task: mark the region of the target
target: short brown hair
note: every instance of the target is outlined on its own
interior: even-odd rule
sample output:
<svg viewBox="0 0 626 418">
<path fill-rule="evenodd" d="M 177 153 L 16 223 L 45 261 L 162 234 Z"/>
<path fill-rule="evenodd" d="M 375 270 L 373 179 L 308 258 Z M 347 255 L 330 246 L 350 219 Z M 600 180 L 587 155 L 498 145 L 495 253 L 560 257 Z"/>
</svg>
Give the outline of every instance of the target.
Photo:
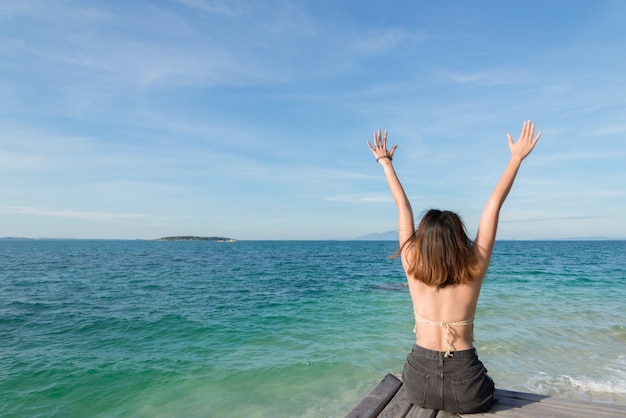
<svg viewBox="0 0 626 418">
<path fill-rule="evenodd" d="M 450 211 L 431 209 L 422 217 L 414 236 L 402 246 L 409 245 L 407 249 L 410 253 L 408 259 L 410 263 L 406 274 L 430 286 L 442 288 L 449 285 L 465 284 L 473 280 L 478 273 L 478 264 L 473 242 L 468 238 L 464 223 L 458 214 Z"/>
</svg>

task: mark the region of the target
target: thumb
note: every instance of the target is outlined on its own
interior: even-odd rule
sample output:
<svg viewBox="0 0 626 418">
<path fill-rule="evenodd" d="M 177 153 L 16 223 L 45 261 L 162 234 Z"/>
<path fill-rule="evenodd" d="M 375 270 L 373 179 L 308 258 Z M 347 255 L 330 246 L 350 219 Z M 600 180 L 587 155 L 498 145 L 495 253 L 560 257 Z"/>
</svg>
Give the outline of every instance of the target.
<svg viewBox="0 0 626 418">
<path fill-rule="evenodd" d="M 510 133 L 507 134 L 509 148 L 511 148 L 513 145 L 513 141 L 512 137 Z"/>
</svg>

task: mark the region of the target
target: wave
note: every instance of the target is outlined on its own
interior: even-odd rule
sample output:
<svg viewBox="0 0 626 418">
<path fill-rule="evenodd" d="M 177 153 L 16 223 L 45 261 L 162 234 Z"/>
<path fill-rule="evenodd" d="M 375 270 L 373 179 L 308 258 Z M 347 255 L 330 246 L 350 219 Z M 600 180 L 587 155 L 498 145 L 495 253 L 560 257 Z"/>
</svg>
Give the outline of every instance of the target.
<svg viewBox="0 0 626 418">
<path fill-rule="evenodd" d="M 577 375 L 573 374 L 552 374 L 544 372 L 540 372 L 528 379 L 525 386 L 528 391 L 548 395 L 564 396 L 577 399 L 603 401 L 624 404 L 626 400 L 626 356 L 620 356 L 614 361 L 591 373 Z"/>
</svg>

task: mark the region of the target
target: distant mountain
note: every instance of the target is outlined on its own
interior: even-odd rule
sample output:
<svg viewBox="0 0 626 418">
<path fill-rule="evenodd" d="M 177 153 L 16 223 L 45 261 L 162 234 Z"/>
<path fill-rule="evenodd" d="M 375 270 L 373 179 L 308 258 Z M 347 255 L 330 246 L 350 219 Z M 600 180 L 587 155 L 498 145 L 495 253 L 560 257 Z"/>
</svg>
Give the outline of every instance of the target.
<svg viewBox="0 0 626 418">
<path fill-rule="evenodd" d="M 237 240 L 232 238 L 222 237 L 212 237 L 190 236 L 171 236 L 157 239 L 160 241 L 207 241 L 228 242 L 237 242 Z"/>
<path fill-rule="evenodd" d="M 389 231 L 382 233 L 373 233 L 353 238 L 355 240 L 360 240 L 381 241 L 394 241 L 398 240 L 398 231 Z"/>
</svg>

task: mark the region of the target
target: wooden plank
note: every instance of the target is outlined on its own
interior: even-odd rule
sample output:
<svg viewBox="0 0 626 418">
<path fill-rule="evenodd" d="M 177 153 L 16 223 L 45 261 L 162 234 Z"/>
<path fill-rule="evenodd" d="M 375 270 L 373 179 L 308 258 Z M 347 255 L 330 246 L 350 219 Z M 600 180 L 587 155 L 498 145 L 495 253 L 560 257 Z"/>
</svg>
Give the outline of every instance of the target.
<svg viewBox="0 0 626 418">
<path fill-rule="evenodd" d="M 402 385 L 395 395 L 378 416 L 378 418 L 405 418 L 413 406 L 406 396 L 406 391 L 404 385 Z"/>
<path fill-rule="evenodd" d="M 402 381 L 392 374 L 391 373 L 386 375 L 372 391 L 364 398 L 361 401 L 355 408 L 346 415 L 346 418 L 376 418 L 394 396 L 403 384 Z"/>
<path fill-rule="evenodd" d="M 456 418 L 460 416 L 456 414 L 451 412 L 440 410 L 439 410 L 436 416 L 436 418 Z"/>
<path fill-rule="evenodd" d="M 605 413 L 609 413 L 617 411 L 622 411 L 626 412 L 626 405 L 608 404 L 595 401 L 586 401 L 557 397 L 522 392 L 503 390 L 496 390 L 496 396 L 503 400 L 508 399 L 520 401 L 532 401 L 550 405 L 561 406 L 568 408 L 588 409 L 592 409 L 600 414 Z"/>
<path fill-rule="evenodd" d="M 438 413 L 441 413 L 441 411 L 420 408 L 412 404 L 406 396 L 406 389 L 403 385 L 379 415 L 377 418 L 450 418 L 448 417 L 439 417 Z M 400 376 L 397 376 L 400 380 Z"/>
<path fill-rule="evenodd" d="M 533 409 L 532 413 L 535 415 L 530 415 L 531 411 L 528 411 L 528 405 L 535 404 L 546 398 L 546 396 L 534 394 L 525 394 L 529 396 L 519 397 L 516 392 L 505 391 L 497 389 L 495 395 L 499 402 L 493 406 L 489 412 L 477 414 L 460 414 L 461 417 L 471 417 L 475 418 L 484 417 L 493 417 L 493 416 L 505 418 L 527 418 L 538 415 L 540 413 Z M 544 416 L 542 414 L 538 416 Z"/>
<path fill-rule="evenodd" d="M 438 414 L 439 411 L 430 409 L 424 409 L 414 405 L 407 416 L 407 418 L 436 418 Z"/>
<path fill-rule="evenodd" d="M 626 418 L 626 405 L 607 404 L 598 402 L 582 401 L 521 392 L 497 389 L 495 395 L 499 400 L 488 413 L 476 414 L 455 414 L 448 412 L 420 408 L 411 404 L 406 395 L 405 389 L 399 375 L 389 374 L 346 416 L 350 418 L 360 417 L 375 418 L 509 418 L 587 418 L 591 417 L 614 418 Z"/>
<path fill-rule="evenodd" d="M 538 416 L 549 418 L 585 418 L 592 417 L 615 418 L 626 418 L 626 406 L 606 404 L 595 402 L 587 402 L 514 391 L 496 390 L 496 396 L 499 400 L 489 412 L 480 414 L 460 414 L 461 417 L 474 418 L 486 417 L 517 418 L 528 418 Z"/>
</svg>

